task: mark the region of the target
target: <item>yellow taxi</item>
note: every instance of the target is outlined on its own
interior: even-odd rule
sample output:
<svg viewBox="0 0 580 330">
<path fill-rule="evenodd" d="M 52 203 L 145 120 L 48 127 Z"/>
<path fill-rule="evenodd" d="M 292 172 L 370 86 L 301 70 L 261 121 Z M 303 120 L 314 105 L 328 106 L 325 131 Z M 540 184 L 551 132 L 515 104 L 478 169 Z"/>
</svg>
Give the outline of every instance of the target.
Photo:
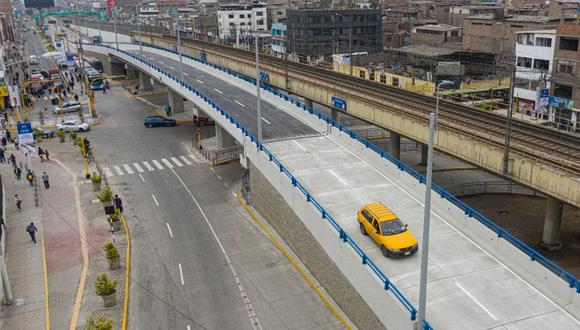
<svg viewBox="0 0 580 330">
<path fill-rule="evenodd" d="M 407 225 L 402 223 L 394 213 L 382 203 L 375 202 L 367 204 L 360 209 L 357 214 L 357 219 L 360 226 L 361 234 L 370 236 L 376 244 L 380 246 L 382 254 L 386 257 L 403 256 L 407 256 L 418 252 L 418 245 L 416 239 L 407 229 Z"/>
</svg>

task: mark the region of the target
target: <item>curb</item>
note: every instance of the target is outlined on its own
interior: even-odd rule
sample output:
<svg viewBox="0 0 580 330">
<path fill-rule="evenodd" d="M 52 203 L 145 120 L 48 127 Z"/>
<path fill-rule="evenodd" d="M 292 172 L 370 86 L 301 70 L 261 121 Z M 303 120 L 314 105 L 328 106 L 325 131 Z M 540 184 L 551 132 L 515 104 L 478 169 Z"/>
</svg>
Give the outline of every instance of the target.
<svg viewBox="0 0 580 330">
<path fill-rule="evenodd" d="M 131 246 L 131 242 L 129 229 L 125 218 L 122 213 L 120 217 L 123 223 L 126 235 L 126 240 L 127 244 L 126 251 L 126 262 L 125 260 L 126 266 L 125 276 L 124 299 L 123 314 L 122 325 L 121 330 L 127 330 L 128 318 L 129 292 L 130 276 L 130 268 Z"/>
</svg>

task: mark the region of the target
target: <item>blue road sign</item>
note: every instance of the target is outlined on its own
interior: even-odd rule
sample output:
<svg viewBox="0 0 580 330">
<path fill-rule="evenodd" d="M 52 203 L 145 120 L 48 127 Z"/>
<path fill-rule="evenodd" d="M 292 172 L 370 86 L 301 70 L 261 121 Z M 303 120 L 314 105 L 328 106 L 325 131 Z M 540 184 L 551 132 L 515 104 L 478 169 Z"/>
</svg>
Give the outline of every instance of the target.
<svg viewBox="0 0 580 330">
<path fill-rule="evenodd" d="M 33 132 L 31 124 L 31 123 L 26 122 L 28 123 L 18 123 L 17 126 L 18 134 L 24 134 L 31 133 Z"/>
<path fill-rule="evenodd" d="M 344 110 L 346 109 L 346 101 L 335 96 L 333 96 L 332 99 L 332 103 L 334 107 Z"/>
<path fill-rule="evenodd" d="M 265 72 L 260 72 L 260 80 L 265 82 L 269 82 L 269 74 Z"/>
</svg>

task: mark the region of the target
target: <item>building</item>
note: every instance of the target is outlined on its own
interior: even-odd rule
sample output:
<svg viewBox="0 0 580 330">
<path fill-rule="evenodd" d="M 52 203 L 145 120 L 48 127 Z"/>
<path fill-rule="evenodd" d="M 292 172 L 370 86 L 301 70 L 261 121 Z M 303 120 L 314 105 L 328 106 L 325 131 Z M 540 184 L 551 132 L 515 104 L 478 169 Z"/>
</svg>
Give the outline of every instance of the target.
<svg viewBox="0 0 580 330">
<path fill-rule="evenodd" d="M 212 41 L 219 37 L 218 22 L 217 15 L 192 15 L 192 27 L 194 38 L 203 40 Z"/>
<path fill-rule="evenodd" d="M 267 33 L 268 30 L 267 25 L 267 11 L 265 3 L 254 3 L 252 4 L 227 4 L 219 5 L 218 16 L 218 22 L 219 38 L 227 40 L 231 40 L 241 36 L 247 36 L 256 33 Z"/>
<path fill-rule="evenodd" d="M 450 42 L 461 42 L 462 28 L 454 26 L 443 24 L 438 24 L 434 25 L 425 25 L 412 28 L 412 36 L 413 44 L 422 45 L 430 45 L 435 46 L 444 44 Z"/>
<path fill-rule="evenodd" d="M 212 14 L 216 16 L 219 8 L 217 0 L 199 0 L 198 4 L 200 13 L 203 15 L 210 15 Z"/>
<path fill-rule="evenodd" d="M 268 28 L 272 28 L 274 24 L 286 24 L 286 19 L 287 1 L 283 0 L 284 1 L 277 1 L 269 2 L 267 6 Z"/>
<path fill-rule="evenodd" d="M 556 30 L 542 30 L 538 31 L 521 31 L 517 33 L 516 51 L 516 78 L 514 84 L 514 96 L 518 99 L 517 103 L 518 107 L 517 111 L 530 115 L 536 118 L 547 117 L 547 110 L 544 106 L 544 112 L 541 111 L 539 99 L 540 99 L 540 89 L 550 89 L 550 85 L 554 54 Z"/>
<path fill-rule="evenodd" d="M 556 29 L 556 42 L 554 52 L 554 64 L 552 74 L 552 80 L 551 91 L 548 101 L 550 108 L 550 119 L 558 124 L 559 127 L 574 131 L 578 130 L 578 122 L 580 118 L 580 26 L 576 25 L 558 25 Z"/>
<path fill-rule="evenodd" d="M 573 17 L 577 15 L 580 8 L 580 0 L 550 0 L 548 8 L 548 14 L 551 16 L 562 17 Z"/>
<path fill-rule="evenodd" d="M 301 61 L 311 62 L 321 60 L 330 60 L 330 55 L 339 54 L 366 52 L 371 53 L 382 52 L 382 20 L 381 10 L 373 9 L 312 10 L 308 9 L 287 11 L 288 41 L 288 50 L 298 56 Z"/>
<path fill-rule="evenodd" d="M 287 25 L 279 23 L 277 24 L 273 24 L 271 30 L 272 34 L 272 38 L 271 49 L 274 56 L 280 57 L 284 57 L 286 53 L 287 33 Z"/>
</svg>

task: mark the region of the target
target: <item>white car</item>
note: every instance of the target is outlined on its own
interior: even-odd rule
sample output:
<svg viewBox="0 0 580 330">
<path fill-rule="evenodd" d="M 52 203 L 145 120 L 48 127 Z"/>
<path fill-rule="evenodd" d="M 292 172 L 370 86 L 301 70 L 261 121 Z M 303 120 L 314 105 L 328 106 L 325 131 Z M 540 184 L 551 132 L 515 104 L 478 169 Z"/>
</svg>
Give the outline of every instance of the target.
<svg viewBox="0 0 580 330">
<path fill-rule="evenodd" d="M 76 112 L 82 109 L 82 106 L 80 102 L 76 101 L 67 101 L 62 104 L 62 111 L 64 113 Z M 60 106 L 56 106 L 54 109 L 54 114 L 60 114 L 61 110 Z"/>
<path fill-rule="evenodd" d="M 36 55 L 30 55 L 29 57 L 29 61 L 31 65 L 35 65 L 39 64 L 39 61 Z"/>
<path fill-rule="evenodd" d="M 69 121 L 64 121 L 58 124 L 57 125 L 57 129 L 63 129 L 66 131 L 74 131 L 83 132 L 88 131 L 90 130 L 90 126 L 86 123 L 84 123 L 79 120 L 71 120 Z"/>
</svg>

